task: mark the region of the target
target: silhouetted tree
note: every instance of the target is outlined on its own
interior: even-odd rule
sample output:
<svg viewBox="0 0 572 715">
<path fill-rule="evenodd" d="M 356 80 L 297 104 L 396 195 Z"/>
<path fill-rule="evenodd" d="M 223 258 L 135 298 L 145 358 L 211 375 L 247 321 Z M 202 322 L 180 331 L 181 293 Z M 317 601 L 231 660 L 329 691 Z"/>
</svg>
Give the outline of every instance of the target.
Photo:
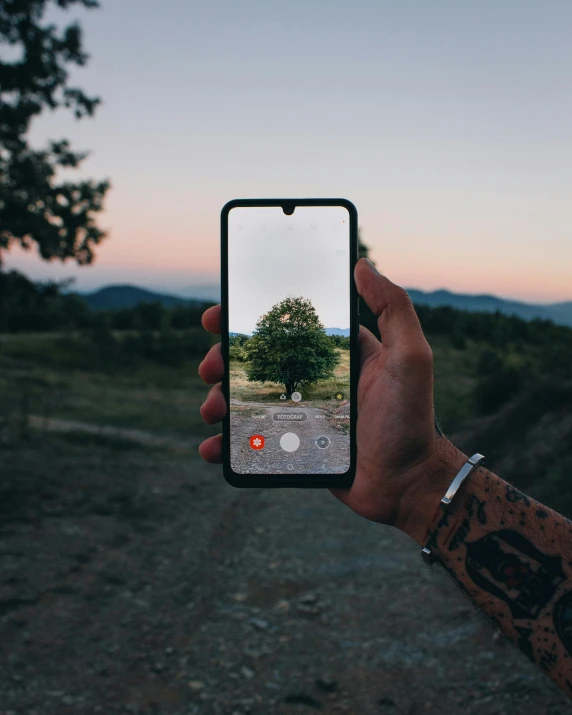
<svg viewBox="0 0 572 715">
<path fill-rule="evenodd" d="M 75 4 L 88 8 L 98 8 L 98 0 L 1 0 L 0 5 L 0 46 L 7 50 L 0 61 L 0 266 L 3 252 L 16 242 L 26 249 L 35 244 L 42 258 L 49 260 L 72 258 L 81 264 L 89 264 L 93 258 L 93 246 L 103 240 L 105 233 L 95 225 L 94 214 L 101 210 L 103 199 L 109 187 L 108 181 L 81 180 L 77 182 L 58 180 L 58 169 L 79 168 L 87 154 L 73 151 L 65 138 L 50 142 L 44 149 L 34 149 L 29 145 L 28 136 L 32 120 L 47 109 L 67 108 L 78 118 L 92 116 L 100 100 L 86 95 L 82 90 L 68 84 L 68 65 L 86 65 L 88 56 L 83 49 L 81 28 L 75 22 L 61 29 L 52 22 L 41 22 L 50 6 L 65 10 Z"/>
<path fill-rule="evenodd" d="M 79 295 L 62 293 L 62 284 L 52 282 L 42 283 L 34 283 L 16 271 L 0 272 L 0 332 L 37 332 L 60 331 L 70 329 L 80 329 L 91 326 L 96 322 L 96 318 Z"/>
<path fill-rule="evenodd" d="M 369 248 L 362 240 L 361 229 L 358 229 L 358 257 L 365 257 L 373 263 L 372 259 L 369 256 Z"/>
</svg>

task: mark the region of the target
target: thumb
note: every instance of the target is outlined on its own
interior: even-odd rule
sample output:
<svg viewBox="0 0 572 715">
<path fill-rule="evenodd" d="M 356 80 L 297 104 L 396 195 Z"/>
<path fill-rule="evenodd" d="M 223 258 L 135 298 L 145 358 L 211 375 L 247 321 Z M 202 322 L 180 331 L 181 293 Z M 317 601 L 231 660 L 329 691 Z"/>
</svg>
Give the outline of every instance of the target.
<svg viewBox="0 0 572 715">
<path fill-rule="evenodd" d="M 378 272 L 371 262 L 365 258 L 361 258 L 356 264 L 354 273 L 359 295 L 363 297 L 368 306 L 377 317 L 378 326 L 384 348 L 409 353 L 428 347 L 418 318 L 408 293 L 403 289 Z"/>
</svg>

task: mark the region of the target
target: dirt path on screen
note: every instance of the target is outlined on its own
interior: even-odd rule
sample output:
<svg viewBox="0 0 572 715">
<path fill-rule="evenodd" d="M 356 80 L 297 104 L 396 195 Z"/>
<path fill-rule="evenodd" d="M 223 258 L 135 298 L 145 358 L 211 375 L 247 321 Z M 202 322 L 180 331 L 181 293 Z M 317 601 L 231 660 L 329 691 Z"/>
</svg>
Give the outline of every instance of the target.
<svg viewBox="0 0 572 715">
<path fill-rule="evenodd" d="M 347 414 L 349 407 L 345 405 L 335 409 L 330 409 L 311 407 L 302 402 L 297 407 L 274 405 L 270 406 L 266 403 L 231 401 L 231 418 L 232 464 L 235 471 L 255 473 L 283 473 L 288 470 L 288 465 L 292 465 L 295 472 L 302 463 L 309 473 L 333 473 L 346 471 L 349 463 L 349 441 L 337 417 Z M 280 437 L 286 432 L 294 432 L 300 439 L 300 447 L 292 453 L 285 452 L 280 445 Z M 265 441 L 264 449 L 259 451 L 252 450 L 249 443 L 250 435 L 263 434 Z M 277 416 L 302 414 L 307 418 L 302 421 L 276 420 Z M 317 439 L 322 436 L 328 437 L 328 447 L 322 448 L 317 447 Z"/>
</svg>

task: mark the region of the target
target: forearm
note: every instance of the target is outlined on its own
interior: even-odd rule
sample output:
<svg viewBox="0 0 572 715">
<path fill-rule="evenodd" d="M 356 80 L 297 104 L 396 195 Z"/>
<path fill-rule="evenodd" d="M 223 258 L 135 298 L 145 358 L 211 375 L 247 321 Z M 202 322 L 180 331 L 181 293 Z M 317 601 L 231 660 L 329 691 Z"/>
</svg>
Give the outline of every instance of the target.
<svg viewBox="0 0 572 715">
<path fill-rule="evenodd" d="M 529 498 L 484 468 L 477 468 L 467 479 L 449 506 L 447 512 L 435 523 L 429 546 L 439 562 L 455 578 L 481 611 L 538 666 L 545 671 L 568 695 L 572 693 L 572 523 L 560 515 Z"/>
</svg>

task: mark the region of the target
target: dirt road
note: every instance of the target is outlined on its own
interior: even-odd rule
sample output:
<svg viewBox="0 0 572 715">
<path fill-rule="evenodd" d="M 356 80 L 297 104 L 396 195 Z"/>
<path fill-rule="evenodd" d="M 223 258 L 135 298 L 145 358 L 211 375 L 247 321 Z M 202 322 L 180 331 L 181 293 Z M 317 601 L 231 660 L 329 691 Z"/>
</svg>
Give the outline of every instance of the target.
<svg viewBox="0 0 572 715">
<path fill-rule="evenodd" d="M 325 491 L 279 490 L 235 490 L 225 484 L 219 468 L 202 465 L 195 455 L 140 448 L 89 452 L 71 442 L 62 448 L 63 435 L 51 435 L 42 442 L 0 452 L 0 711 L 4 715 L 55 715 L 135 713 L 141 715 L 278 715 L 310 713 L 369 715 L 528 715 L 558 715 L 572 712 L 568 699 L 515 650 L 498 638 L 439 567 L 430 569 L 422 563 L 417 546 L 398 531 L 359 519 Z"/>
</svg>

